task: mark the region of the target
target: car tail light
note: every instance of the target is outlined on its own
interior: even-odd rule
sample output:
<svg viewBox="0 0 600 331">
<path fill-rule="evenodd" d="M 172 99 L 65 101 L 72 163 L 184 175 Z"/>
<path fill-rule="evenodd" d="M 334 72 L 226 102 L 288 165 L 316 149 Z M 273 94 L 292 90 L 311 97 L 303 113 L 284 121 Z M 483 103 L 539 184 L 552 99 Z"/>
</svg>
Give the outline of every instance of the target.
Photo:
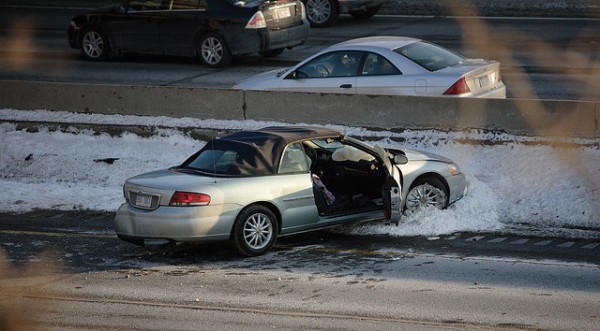
<svg viewBox="0 0 600 331">
<path fill-rule="evenodd" d="M 303 2 L 300 2 L 301 8 L 301 10 L 302 20 L 306 20 L 307 19 L 305 6 Z"/>
<path fill-rule="evenodd" d="M 254 14 L 245 27 L 247 29 L 256 29 L 265 28 L 267 27 L 265 18 L 261 11 L 259 11 Z"/>
<path fill-rule="evenodd" d="M 211 199 L 209 195 L 198 193 L 186 192 L 182 192 L 178 191 L 173 194 L 168 205 L 173 206 L 204 206 L 209 204 Z"/>
<path fill-rule="evenodd" d="M 458 81 L 453 84 L 444 94 L 445 95 L 455 95 L 469 93 L 470 91 L 465 78 L 461 77 Z"/>
</svg>

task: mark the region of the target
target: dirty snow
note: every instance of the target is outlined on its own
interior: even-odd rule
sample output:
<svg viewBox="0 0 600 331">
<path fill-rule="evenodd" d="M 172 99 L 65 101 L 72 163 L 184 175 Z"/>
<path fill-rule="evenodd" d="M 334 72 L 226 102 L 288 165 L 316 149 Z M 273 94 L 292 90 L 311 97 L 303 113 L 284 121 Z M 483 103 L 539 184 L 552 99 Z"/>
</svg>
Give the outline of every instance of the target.
<svg viewBox="0 0 600 331">
<path fill-rule="evenodd" d="M 598 140 L 568 139 L 552 140 L 488 132 L 471 131 L 467 132 L 407 131 L 402 132 L 372 131 L 363 128 L 332 126 L 350 135 L 357 136 L 386 147 L 405 147 L 425 150 L 447 156 L 459 164 L 469 183 L 469 195 L 444 211 L 428 210 L 409 218 L 397 227 L 380 223 L 372 223 L 352 227 L 352 232 L 406 236 L 418 235 L 431 237 L 462 231 L 505 232 L 573 237 L 599 238 L 600 228 L 600 150 Z M 18 213 L 41 209 L 115 211 L 123 201 L 121 186 L 125 179 L 140 173 L 179 164 L 204 144 L 183 133 L 181 127 L 196 127 L 223 130 L 241 130 L 281 124 L 270 122 L 202 120 L 187 118 L 150 117 L 70 113 L 47 111 L 22 111 L 3 109 L 0 114 L 0 191 L 0 212 Z M 145 137 L 126 132 L 116 136 L 63 126 L 63 130 L 54 132 L 44 127 L 35 133 L 18 129 L 12 121 L 140 125 L 160 127 L 153 136 Z"/>
</svg>

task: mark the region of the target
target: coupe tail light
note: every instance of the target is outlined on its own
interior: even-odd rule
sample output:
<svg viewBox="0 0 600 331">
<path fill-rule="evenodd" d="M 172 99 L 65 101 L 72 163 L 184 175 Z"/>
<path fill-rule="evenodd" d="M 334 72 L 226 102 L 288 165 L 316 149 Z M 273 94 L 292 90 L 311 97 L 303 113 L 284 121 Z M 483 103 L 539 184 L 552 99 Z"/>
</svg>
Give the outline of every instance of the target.
<svg viewBox="0 0 600 331">
<path fill-rule="evenodd" d="M 468 93 L 470 92 L 470 90 L 464 77 L 460 79 L 451 86 L 444 94 L 445 95 L 456 95 Z"/>
<path fill-rule="evenodd" d="M 168 205 L 173 206 L 205 206 L 209 204 L 211 199 L 209 195 L 198 193 L 186 192 L 182 192 L 178 191 L 173 194 Z"/>
<path fill-rule="evenodd" d="M 259 11 L 254 14 L 245 27 L 247 29 L 256 29 L 265 28 L 267 27 L 265 18 L 261 11 Z"/>
</svg>

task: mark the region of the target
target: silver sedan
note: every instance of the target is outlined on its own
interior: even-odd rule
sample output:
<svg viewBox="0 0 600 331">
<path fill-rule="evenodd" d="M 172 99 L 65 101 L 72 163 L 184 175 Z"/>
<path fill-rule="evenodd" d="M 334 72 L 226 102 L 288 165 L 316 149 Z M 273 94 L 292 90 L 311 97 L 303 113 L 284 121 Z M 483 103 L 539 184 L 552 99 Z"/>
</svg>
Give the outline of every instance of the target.
<svg viewBox="0 0 600 331">
<path fill-rule="evenodd" d="M 432 43 L 415 38 L 389 36 L 354 39 L 331 46 L 290 68 L 277 69 L 239 81 L 233 88 L 244 90 L 275 90 L 309 92 L 390 95 L 435 96 L 494 98 L 506 98 L 506 88 L 502 81 L 499 62 L 480 59 L 469 59 Z"/>
<path fill-rule="evenodd" d="M 211 141 L 180 165 L 139 175 L 127 180 L 123 188 L 125 200 L 115 215 L 117 236 L 126 241 L 143 245 L 148 241 L 209 242 L 230 240 L 241 254 L 248 256 L 264 254 L 273 246 L 277 237 L 347 223 L 386 219 L 397 224 L 404 213 L 411 213 L 428 206 L 442 209 L 463 197 L 467 190 L 465 177 L 450 159 L 418 151 L 385 149 L 367 144 L 330 129 L 314 127 L 269 127 L 259 130 L 238 132 Z"/>
</svg>

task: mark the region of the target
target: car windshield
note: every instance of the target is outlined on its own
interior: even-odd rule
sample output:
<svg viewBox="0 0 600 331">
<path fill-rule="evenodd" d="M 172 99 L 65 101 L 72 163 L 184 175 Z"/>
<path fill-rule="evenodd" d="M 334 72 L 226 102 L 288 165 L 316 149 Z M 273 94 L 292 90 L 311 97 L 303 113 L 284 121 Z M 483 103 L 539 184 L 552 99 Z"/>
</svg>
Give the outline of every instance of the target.
<svg viewBox="0 0 600 331">
<path fill-rule="evenodd" d="M 445 48 L 423 41 L 419 41 L 394 50 L 395 52 L 400 54 L 423 67 L 424 68 L 429 71 L 434 71 L 461 63 L 465 58 Z"/>
</svg>

